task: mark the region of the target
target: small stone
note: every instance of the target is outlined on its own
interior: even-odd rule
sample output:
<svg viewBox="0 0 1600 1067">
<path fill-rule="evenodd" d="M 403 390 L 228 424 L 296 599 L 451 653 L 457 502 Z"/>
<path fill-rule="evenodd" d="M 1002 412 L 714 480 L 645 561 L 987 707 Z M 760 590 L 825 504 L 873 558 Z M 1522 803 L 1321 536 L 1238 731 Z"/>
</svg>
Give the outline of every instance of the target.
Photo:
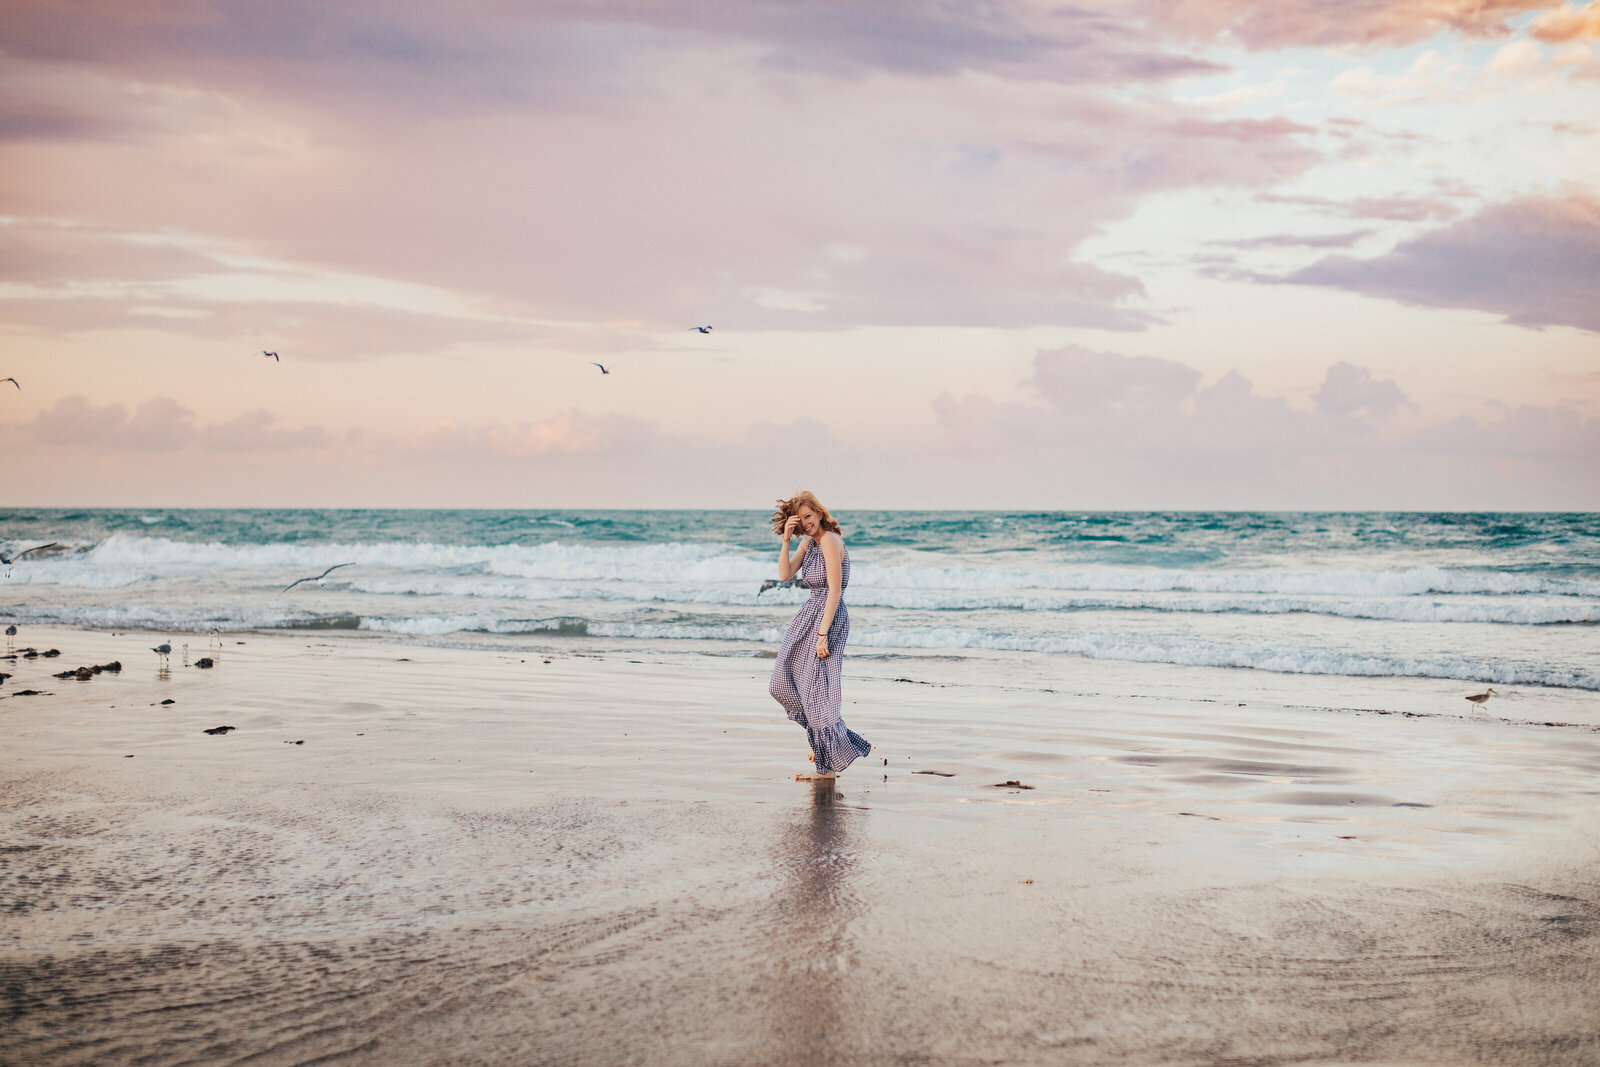
<svg viewBox="0 0 1600 1067">
<path fill-rule="evenodd" d="M 120 673 L 122 669 L 122 664 L 118 661 L 112 661 L 103 665 L 98 669 L 106 672 L 115 673 Z"/>
<path fill-rule="evenodd" d="M 51 649 L 41 654 L 45 658 L 54 658 L 62 655 L 58 649 Z"/>
<path fill-rule="evenodd" d="M 167 698 L 160 702 L 161 705 L 171 705 L 176 703 L 175 699 L 171 698 Z"/>
<path fill-rule="evenodd" d="M 223 735 L 237 728 L 225 725 L 214 728 L 210 728 L 203 731 L 206 735 Z"/>
<path fill-rule="evenodd" d="M 214 661 L 209 657 L 202 657 L 195 662 L 194 667 L 202 669 L 208 669 L 214 667 Z"/>
</svg>

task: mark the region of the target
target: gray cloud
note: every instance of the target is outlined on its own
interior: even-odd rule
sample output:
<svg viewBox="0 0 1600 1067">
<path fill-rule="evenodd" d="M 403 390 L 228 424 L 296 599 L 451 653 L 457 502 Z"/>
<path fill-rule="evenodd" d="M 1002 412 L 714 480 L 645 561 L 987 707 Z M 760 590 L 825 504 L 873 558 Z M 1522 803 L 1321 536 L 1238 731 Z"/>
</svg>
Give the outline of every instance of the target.
<svg viewBox="0 0 1600 1067">
<path fill-rule="evenodd" d="M 1341 361 L 1329 368 L 1324 381 L 1311 398 L 1317 410 L 1335 415 L 1368 414 L 1381 417 L 1391 414 L 1399 407 L 1409 402 L 1394 380 L 1373 378 L 1369 369 Z"/>
<path fill-rule="evenodd" d="M 1564 325 L 1600 332 L 1600 300 L 1595 300 L 1595 279 L 1600 277 L 1600 196 L 1576 189 L 1562 196 L 1530 197 L 1486 208 L 1476 215 L 1404 243 L 1386 255 L 1365 261 L 1343 256 L 1328 257 L 1283 279 L 1296 284 L 1327 286 L 1422 306 L 1466 308 L 1501 314 L 1512 323 L 1528 326 Z"/>
</svg>

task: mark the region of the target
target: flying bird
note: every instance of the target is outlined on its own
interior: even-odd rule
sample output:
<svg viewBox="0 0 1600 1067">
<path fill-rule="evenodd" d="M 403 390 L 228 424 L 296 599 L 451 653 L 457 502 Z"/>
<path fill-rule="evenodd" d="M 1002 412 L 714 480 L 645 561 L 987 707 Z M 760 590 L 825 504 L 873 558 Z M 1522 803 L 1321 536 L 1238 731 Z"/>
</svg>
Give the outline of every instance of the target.
<svg viewBox="0 0 1600 1067">
<path fill-rule="evenodd" d="M 0 380 L 0 383 L 8 382 L 12 383 L 20 392 L 20 385 L 14 377 L 8 377 Z"/>
<path fill-rule="evenodd" d="M 1494 693 L 1493 687 L 1489 687 L 1485 692 L 1478 694 L 1466 696 L 1464 699 L 1470 702 L 1481 708 L 1490 698 Z"/>
<path fill-rule="evenodd" d="M 30 547 L 9 557 L 0 552 L 0 564 L 4 565 L 8 578 L 13 563 L 27 554 L 56 546 L 58 543 L 53 542 L 47 544 Z"/>
<path fill-rule="evenodd" d="M 591 365 L 598 367 L 601 371 L 603 375 L 607 375 L 612 372 L 603 365 L 599 363 L 591 363 Z"/>
<path fill-rule="evenodd" d="M 281 592 L 286 592 L 298 585 L 308 581 L 315 581 L 319 586 L 323 585 L 326 578 L 333 570 L 352 565 L 354 563 L 341 563 L 330 567 L 321 574 L 317 576 L 310 576 L 299 579 L 284 588 Z"/>
<path fill-rule="evenodd" d="M 799 576 L 798 575 L 787 580 L 767 579 L 763 581 L 758 592 L 758 597 L 763 593 L 773 588 L 791 588 L 799 582 Z"/>
<path fill-rule="evenodd" d="M 278 353 L 275 351 L 270 351 L 262 350 L 260 354 L 264 357 L 269 357 L 281 363 Z"/>
<path fill-rule="evenodd" d="M 702 325 L 689 328 L 691 331 L 703 334 L 709 334 L 714 328 L 710 325 Z"/>
</svg>

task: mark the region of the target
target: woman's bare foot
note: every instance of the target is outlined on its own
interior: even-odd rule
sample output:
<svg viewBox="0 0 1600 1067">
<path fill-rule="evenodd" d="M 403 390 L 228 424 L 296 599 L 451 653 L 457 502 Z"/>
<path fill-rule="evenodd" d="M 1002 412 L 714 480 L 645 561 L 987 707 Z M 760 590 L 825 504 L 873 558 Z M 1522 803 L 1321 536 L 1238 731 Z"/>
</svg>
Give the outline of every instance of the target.
<svg viewBox="0 0 1600 1067">
<path fill-rule="evenodd" d="M 836 779 L 836 773 L 831 771 L 796 774 L 795 781 L 830 781 Z"/>
</svg>

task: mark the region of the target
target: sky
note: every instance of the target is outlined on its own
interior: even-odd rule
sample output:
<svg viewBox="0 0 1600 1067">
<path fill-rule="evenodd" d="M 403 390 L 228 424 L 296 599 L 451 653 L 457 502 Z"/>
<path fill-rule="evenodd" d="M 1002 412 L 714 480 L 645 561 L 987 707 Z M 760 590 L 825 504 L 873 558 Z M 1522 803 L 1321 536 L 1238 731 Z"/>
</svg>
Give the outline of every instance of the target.
<svg viewBox="0 0 1600 1067">
<path fill-rule="evenodd" d="M 1600 510 L 1600 3 L 1487 0 L 1126 0 L 1068 5 L 1020 0 L 465 0 L 459 3 L 271 0 L 6 0 L 0 7 L 0 379 L 0 446 L 7 458 L 0 503 L 14 506 L 759 507 L 804 487 L 840 508 Z"/>
</svg>

